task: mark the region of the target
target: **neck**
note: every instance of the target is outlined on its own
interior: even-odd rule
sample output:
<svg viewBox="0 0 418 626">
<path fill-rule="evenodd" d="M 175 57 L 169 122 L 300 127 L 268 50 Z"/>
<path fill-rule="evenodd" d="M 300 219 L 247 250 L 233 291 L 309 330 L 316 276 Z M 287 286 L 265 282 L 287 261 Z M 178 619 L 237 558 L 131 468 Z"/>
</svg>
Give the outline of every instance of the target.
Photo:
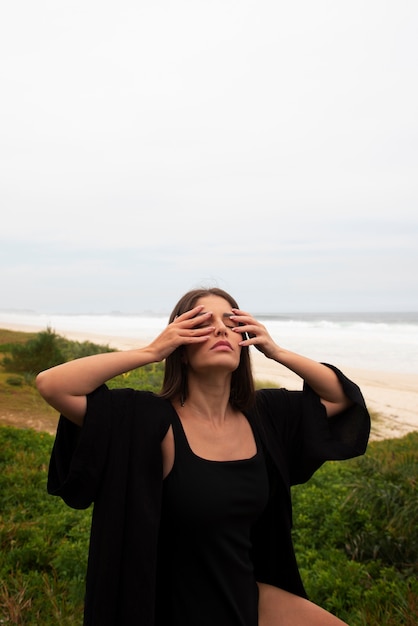
<svg viewBox="0 0 418 626">
<path fill-rule="evenodd" d="M 230 391 L 230 377 L 227 379 L 223 378 L 222 381 L 195 379 L 191 376 L 188 381 L 188 395 L 182 406 L 182 410 L 191 411 L 197 416 L 204 419 L 217 420 L 224 421 L 230 409 L 229 403 Z"/>
</svg>

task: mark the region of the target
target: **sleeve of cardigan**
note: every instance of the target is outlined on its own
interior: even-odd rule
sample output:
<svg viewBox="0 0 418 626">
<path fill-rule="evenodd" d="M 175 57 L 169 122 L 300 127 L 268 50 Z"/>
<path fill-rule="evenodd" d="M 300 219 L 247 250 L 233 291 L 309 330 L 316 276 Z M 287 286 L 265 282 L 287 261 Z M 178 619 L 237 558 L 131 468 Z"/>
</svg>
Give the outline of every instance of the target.
<svg viewBox="0 0 418 626">
<path fill-rule="evenodd" d="M 50 459 L 47 488 L 49 494 L 59 496 L 70 506 L 77 509 L 87 508 L 94 500 L 100 484 L 101 477 L 106 461 L 110 432 L 110 418 L 111 405 L 108 388 L 104 384 L 87 397 L 87 411 L 83 427 L 79 427 L 61 415 L 59 421 L 55 440 Z"/>
<path fill-rule="evenodd" d="M 302 392 L 287 391 L 279 389 L 275 400 L 274 390 L 268 401 L 269 408 L 267 412 L 269 417 L 270 427 L 275 431 L 273 437 L 282 447 L 281 451 L 273 444 L 276 449 L 273 453 L 276 458 L 285 455 L 290 484 L 305 483 L 326 460 L 343 460 L 362 455 L 366 451 L 370 430 L 370 417 L 362 394 L 358 386 L 336 368 L 327 364 L 336 373 L 347 397 L 354 403 L 348 409 L 331 418 L 327 417 L 325 408 L 317 395 L 306 383 Z"/>
<path fill-rule="evenodd" d="M 362 394 L 358 386 L 344 375 L 340 370 L 329 364 L 324 364 L 335 372 L 343 388 L 345 394 L 353 404 L 346 410 L 331 418 L 327 417 L 324 409 L 316 393 L 305 383 L 304 388 L 304 400 L 310 405 L 320 404 L 319 408 L 326 418 L 320 421 L 324 429 L 323 433 L 315 427 L 315 419 L 307 420 L 307 427 L 311 427 L 308 432 L 313 438 L 312 445 L 318 455 L 324 454 L 323 443 L 327 448 L 327 441 L 331 444 L 333 460 L 343 460 L 364 454 L 366 450 L 370 432 L 370 417 Z M 314 436 L 314 432 L 318 433 L 319 437 Z M 307 411 L 308 419 L 311 411 Z"/>
</svg>

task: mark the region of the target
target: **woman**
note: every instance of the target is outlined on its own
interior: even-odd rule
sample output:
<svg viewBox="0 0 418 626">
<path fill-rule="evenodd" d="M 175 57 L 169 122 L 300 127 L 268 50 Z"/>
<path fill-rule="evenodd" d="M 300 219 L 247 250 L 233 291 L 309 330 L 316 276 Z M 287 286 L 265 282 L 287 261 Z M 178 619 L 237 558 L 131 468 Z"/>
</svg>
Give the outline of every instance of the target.
<svg viewBox="0 0 418 626">
<path fill-rule="evenodd" d="M 69 505 L 79 509 L 94 503 L 86 589 L 85 625 L 210 626 L 292 626 L 305 625 L 336 626 L 343 622 L 307 600 L 297 567 L 291 539 L 290 485 L 306 481 L 326 459 L 346 459 L 365 452 L 369 431 L 369 417 L 359 388 L 335 369 L 291 352 L 274 343 L 265 327 L 247 312 L 241 311 L 233 298 L 221 289 L 195 289 L 181 298 L 162 333 L 145 348 L 91 356 L 60 365 L 37 375 L 37 387 L 44 398 L 61 413 L 48 479 L 48 492 L 62 497 Z M 251 345 L 304 379 L 303 392 L 274 389 L 254 391 L 249 352 Z M 127 389 L 109 390 L 103 383 L 119 374 L 164 359 L 166 364 L 163 388 L 159 395 Z"/>
</svg>

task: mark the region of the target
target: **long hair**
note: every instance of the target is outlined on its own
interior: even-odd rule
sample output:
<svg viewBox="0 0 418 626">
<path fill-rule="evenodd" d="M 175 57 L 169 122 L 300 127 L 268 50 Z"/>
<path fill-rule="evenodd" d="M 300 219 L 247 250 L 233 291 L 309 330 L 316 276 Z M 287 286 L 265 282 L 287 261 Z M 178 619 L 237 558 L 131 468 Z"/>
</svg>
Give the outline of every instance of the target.
<svg viewBox="0 0 418 626">
<path fill-rule="evenodd" d="M 237 368 L 232 374 L 231 380 L 230 405 L 239 410 L 247 410 L 254 404 L 255 392 L 248 345 L 241 348 L 240 362 Z M 183 361 L 183 348 L 180 346 L 166 358 L 163 385 L 159 395 L 170 400 L 179 397 L 185 400 L 188 394 L 188 381 L 187 366 Z M 188 292 L 178 301 L 169 318 L 169 323 L 173 322 L 176 317 L 193 308 L 199 299 L 211 295 L 220 297 L 228 301 L 232 308 L 239 308 L 234 298 L 223 290 L 215 287 L 195 289 Z"/>
</svg>

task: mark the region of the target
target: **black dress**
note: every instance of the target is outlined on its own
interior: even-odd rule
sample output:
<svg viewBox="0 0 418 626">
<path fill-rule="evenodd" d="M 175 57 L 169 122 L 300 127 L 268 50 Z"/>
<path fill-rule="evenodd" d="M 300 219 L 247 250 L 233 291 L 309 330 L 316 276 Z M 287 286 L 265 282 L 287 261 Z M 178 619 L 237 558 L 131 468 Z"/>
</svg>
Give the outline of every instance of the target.
<svg viewBox="0 0 418 626">
<path fill-rule="evenodd" d="M 189 445 L 179 417 L 175 415 L 172 423 L 175 443 L 175 459 L 173 469 L 164 481 L 157 578 L 156 626 L 165 626 L 257 626 L 258 622 L 258 592 L 250 553 L 251 549 L 250 528 L 267 504 L 269 491 L 267 471 L 260 443 L 257 439 L 257 453 L 252 458 L 232 461 L 215 461 L 202 458 L 193 453 Z"/>
</svg>

